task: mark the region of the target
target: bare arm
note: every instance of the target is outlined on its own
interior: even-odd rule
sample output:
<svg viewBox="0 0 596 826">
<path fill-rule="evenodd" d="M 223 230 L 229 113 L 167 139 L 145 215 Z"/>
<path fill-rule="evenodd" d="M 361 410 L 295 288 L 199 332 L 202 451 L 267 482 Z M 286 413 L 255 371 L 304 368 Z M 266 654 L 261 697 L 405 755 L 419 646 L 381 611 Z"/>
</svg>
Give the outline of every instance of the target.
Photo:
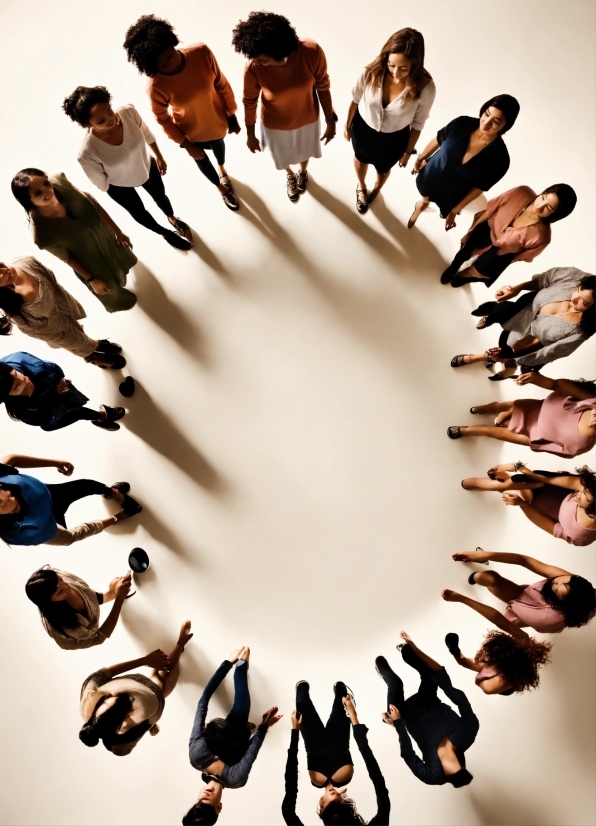
<svg viewBox="0 0 596 826">
<path fill-rule="evenodd" d="M 167 655 L 159 649 L 157 649 L 139 658 L 113 665 L 106 668 L 110 673 L 112 678 L 126 672 L 142 666 L 154 667 L 157 670 L 167 670 L 169 666 L 169 661 Z"/>
<path fill-rule="evenodd" d="M 409 138 L 405 154 L 411 155 L 415 148 L 421 133 L 421 131 L 416 129 L 410 128 Z"/>
<path fill-rule="evenodd" d="M 351 132 L 352 122 L 358 107 L 358 104 L 351 100 L 348 112 L 345 127 L 345 136 L 348 141 L 351 136 Z"/>
<path fill-rule="evenodd" d="M 405 641 L 419 658 L 430 668 L 434 671 L 440 671 L 443 667 L 423 652 L 411 639 L 407 633 L 402 631 L 400 634 L 401 638 Z"/>
<path fill-rule="evenodd" d="M 455 215 L 463 210 L 466 206 L 477 198 L 482 194 L 482 190 L 478 188 L 473 188 L 451 211 L 453 215 Z"/>
<path fill-rule="evenodd" d="M 9 454 L 1 459 L 0 463 L 13 467 L 20 468 L 56 467 L 66 464 L 60 460 L 47 459 L 18 454 Z"/>
<path fill-rule="evenodd" d="M 418 161 L 425 161 L 439 149 L 440 145 L 436 137 L 430 141 L 421 153 L 419 153 Z"/>
<path fill-rule="evenodd" d="M 468 606 L 486 618 L 494 625 L 517 639 L 528 639 L 528 634 L 508 620 L 503 614 L 496 609 L 485 604 L 469 598 L 457 592 L 447 589 L 442 592 L 442 596 L 446 601 L 455 602 L 459 602 Z"/>
<path fill-rule="evenodd" d="M 580 490 L 582 486 L 579 476 L 573 476 L 547 477 L 531 470 L 525 466 L 520 466 L 519 471 L 523 474 L 543 483 L 571 490 Z"/>
<path fill-rule="evenodd" d="M 593 389 L 587 390 L 579 384 L 569 379 L 551 379 L 552 386 L 551 390 L 561 395 L 568 396 L 578 401 L 590 399 L 594 397 Z"/>
<path fill-rule="evenodd" d="M 113 606 L 107 618 L 98 630 L 107 637 L 110 637 L 115 628 L 119 618 L 125 597 L 124 595 L 115 597 Z"/>
<path fill-rule="evenodd" d="M 538 575 L 548 578 L 557 576 L 570 575 L 570 572 L 555 566 L 548 565 L 530 556 L 516 553 L 499 552 L 491 551 L 477 551 L 473 552 L 467 552 L 457 553 L 452 556 L 455 561 L 472 562 L 487 562 L 491 560 L 497 562 L 518 565 L 527 569 Z"/>
</svg>

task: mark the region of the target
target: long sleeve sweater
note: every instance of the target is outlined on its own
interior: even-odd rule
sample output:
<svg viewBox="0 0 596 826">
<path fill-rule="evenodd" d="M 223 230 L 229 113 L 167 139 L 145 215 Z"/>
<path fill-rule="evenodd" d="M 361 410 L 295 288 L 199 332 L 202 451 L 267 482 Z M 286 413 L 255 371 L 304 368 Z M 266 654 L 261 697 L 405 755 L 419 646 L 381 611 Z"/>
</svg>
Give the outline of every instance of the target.
<svg viewBox="0 0 596 826">
<path fill-rule="evenodd" d="M 389 796 L 383 775 L 368 743 L 367 734 L 368 728 L 363 724 L 353 725 L 353 735 L 364 761 L 375 790 L 377 801 L 377 811 L 375 815 L 368 823 L 380 826 L 388 826 L 389 822 L 390 806 Z M 287 760 L 285 774 L 285 795 L 282 804 L 282 815 L 286 824 L 290 826 L 303 826 L 302 822 L 296 813 L 296 808 L 298 788 L 298 759 L 299 729 L 292 729 L 291 740 Z"/>
<path fill-rule="evenodd" d="M 189 757 L 191 765 L 197 770 L 201 771 L 218 759 L 209 749 L 205 737 L 205 728 L 208 705 L 212 695 L 232 668 L 233 663 L 225 659 L 206 685 L 198 704 L 189 743 Z M 264 740 L 267 730 L 266 726 L 260 725 L 250 740 L 246 752 L 239 762 L 231 766 L 225 765 L 220 777 L 224 786 L 228 788 L 240 788 L 246 784 L 250 771 Z"/>
<path fill-rule="evenodd" d="M 479 728 L 479 723 L 464 692 L 453 687 L 449 677 L 444 668 L 433 675 L 433 679 L 451 701 L 458 706 L 459 715 L 444 703 L 431 706 L 428 712 L 412 723 L 402 718 L 395 720 L 394 724 L 400 743 L 401 756 L 415 776 L 425 783 L 431 785 L 442 785 L 448 782 L 437 752 L 438 745 L 445 738 L 449 739 L 459 751 L 463 752 L 473 744 Z M 415 753 L 410 737 L 414 739 L 422 753 L 422 759 Z"/>
</svg>

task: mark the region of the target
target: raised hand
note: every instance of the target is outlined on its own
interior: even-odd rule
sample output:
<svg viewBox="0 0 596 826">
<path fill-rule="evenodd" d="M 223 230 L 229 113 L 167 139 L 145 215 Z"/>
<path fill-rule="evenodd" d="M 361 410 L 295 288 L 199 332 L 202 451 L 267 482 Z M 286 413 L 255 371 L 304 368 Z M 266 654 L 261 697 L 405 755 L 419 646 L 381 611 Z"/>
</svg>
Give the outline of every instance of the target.
<svg viewBox="0 0 596 826">
<path fill-rule="evenodd" d="M 262 716 L 262 720 L 261 725 L 265 725 L 268 729 L 269 728 L 277 723 L 284 715 L 278 713 L 278 707 L 274 706 L 265 712 Z"/>
<path fill-rule="evenodd" d="M 302 721 L 302 715 L 295 710 L 292 711 L 291 718 L 292 729 L 300 729 Z"/>
</svg>

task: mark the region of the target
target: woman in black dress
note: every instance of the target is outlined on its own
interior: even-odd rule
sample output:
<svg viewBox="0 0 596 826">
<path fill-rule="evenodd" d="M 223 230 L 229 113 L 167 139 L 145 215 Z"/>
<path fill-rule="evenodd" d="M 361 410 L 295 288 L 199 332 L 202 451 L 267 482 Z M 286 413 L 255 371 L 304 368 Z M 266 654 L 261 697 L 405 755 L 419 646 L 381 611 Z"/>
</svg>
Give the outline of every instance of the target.
<svg viewBox="0 0 596 826">
<path fill-rule="evenodd" d="M 408 228 L 413 227 L 420 215 L 432 200 L 438 206 L 447 231 L 454 227 L 457 214 L 484 191 L 488 190 L 506 174 L 510 163 L 509 154 L 501 136 L 514 125 L 520 109 L 518 101 L 510 95 L 498 95 L 486 102 L 480 109 L 479 118 L 460 116 L 442 128 L 420 154 L 413 168 L 412 174 L 417 174 L 417 186 L 422 198 L 417 204 L 408 222 Z"/>
</svg>

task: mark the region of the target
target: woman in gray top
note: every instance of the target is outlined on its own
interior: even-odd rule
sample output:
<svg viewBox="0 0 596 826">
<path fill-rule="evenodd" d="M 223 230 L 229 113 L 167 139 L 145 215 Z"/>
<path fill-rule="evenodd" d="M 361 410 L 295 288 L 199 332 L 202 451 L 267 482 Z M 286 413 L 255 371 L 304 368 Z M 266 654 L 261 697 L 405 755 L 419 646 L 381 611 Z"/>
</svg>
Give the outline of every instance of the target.
<svg viewBox="0 0 596 826">
<path fill-rule="evenodd" d="M 75 575 L 45 565 L 31 575 L 25 586 L 27 596 L 38 608 L 44 629 L 60 648 L 67 650 L 75 650 L 92 647 L 104 643 L 111 635 L 118 621 L 124 600 L 126 599 L 131 587 L 131 572 L 113 579 L 105 593 L 99 593 L 92 590 L 85 581 Z M 110 613 L 104 623 L 100 626 L 100 605 L 113 600 L 114 604 Z"/>
<path fill-rule="evenodd" d="M 526 370 L 539 370 L 541 366 L 570 354 L 595 333 L 596 322 L 595 305 L 596 277 L 574 267 L 557 267 L 535 276 L 530 280 L 514 287 L 506 286 L 496 291 L 496 301 L 481 304 L 471 315 L 482 316 L 476 327 L 481 330 L 497 322 L 503 327 L 498 346 L 479 354 L 456 355 L 450 365 L 456 367 L 482 361 L 488 367 L 498 361 L 503 364 L 503 369 L 488 379 L 496 381 L 514 377 L 518 364 Z M 529 292 L 516 302 L 510 300 L 523 291 Z"/>
</svg>

